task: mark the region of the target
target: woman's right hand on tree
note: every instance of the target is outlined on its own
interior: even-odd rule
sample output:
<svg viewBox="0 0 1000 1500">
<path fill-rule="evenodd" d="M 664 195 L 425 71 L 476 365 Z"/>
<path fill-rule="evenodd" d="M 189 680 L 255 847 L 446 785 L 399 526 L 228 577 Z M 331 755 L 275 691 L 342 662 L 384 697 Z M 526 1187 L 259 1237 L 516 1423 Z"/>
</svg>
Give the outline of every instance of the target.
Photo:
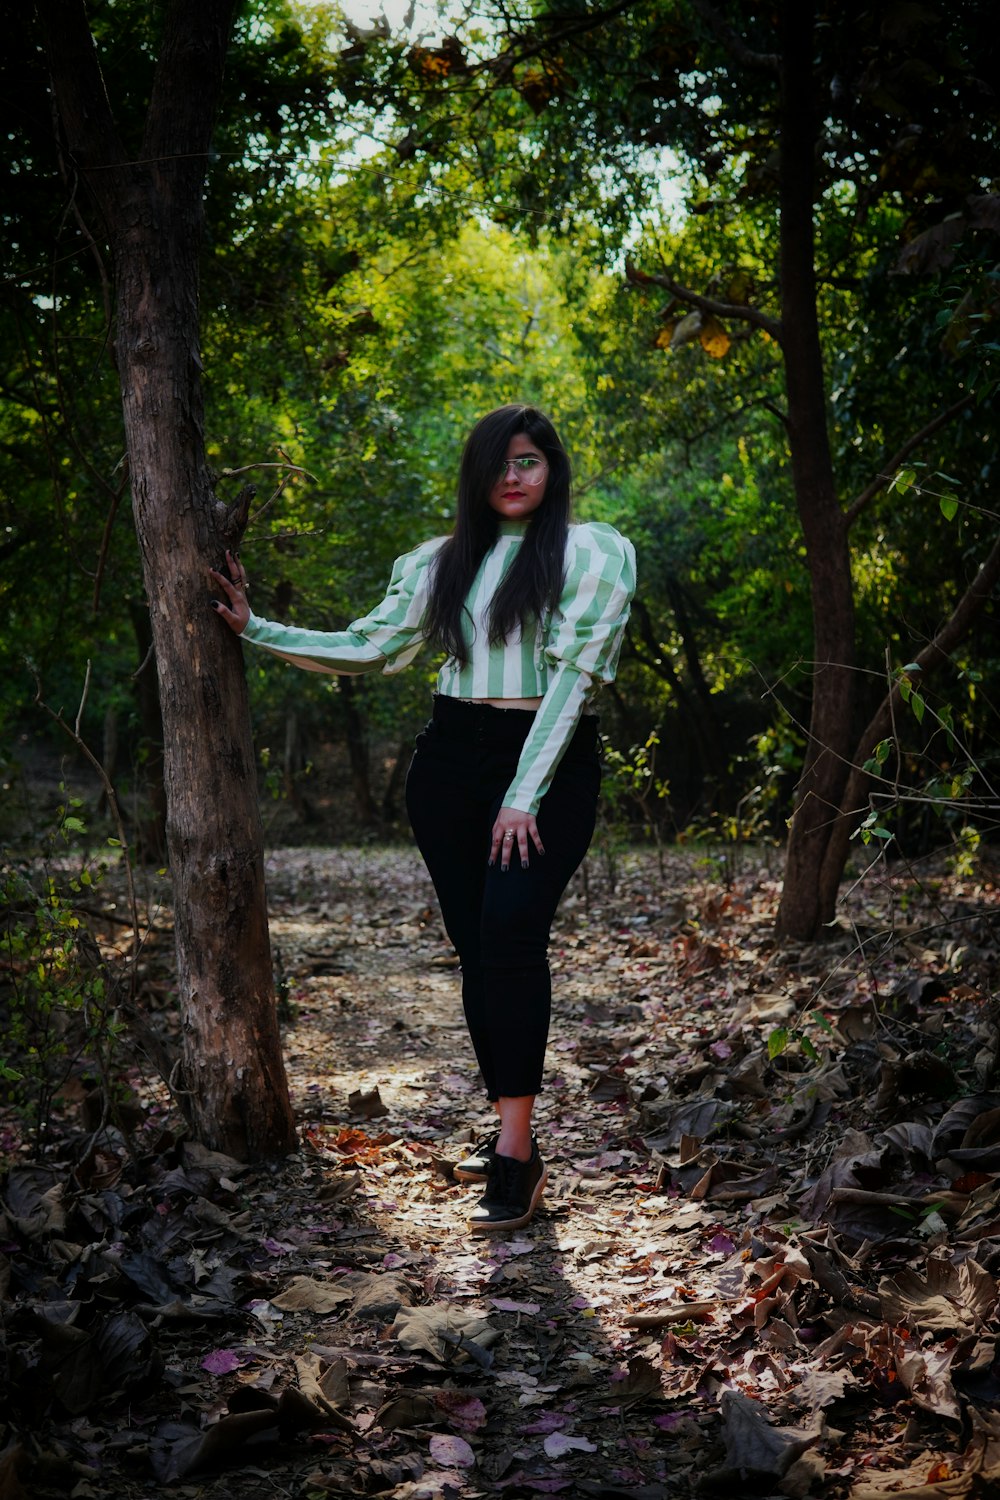
<svg viewBox="0 0 1000 1500">
<path fill-rule="evenodd" d="M 236 634 L 241 634 L 249 621 L 251 611 L 246 597 L 249 589 L 247 576 L 242 564 L 228 549 L 225 555 L 229 578 L 213 569 L 209 570 L 211 578 L 221 587 L 228 599 L 228 607 L 222 600 L 213 598 L 209 603 Z"/>
</svg>

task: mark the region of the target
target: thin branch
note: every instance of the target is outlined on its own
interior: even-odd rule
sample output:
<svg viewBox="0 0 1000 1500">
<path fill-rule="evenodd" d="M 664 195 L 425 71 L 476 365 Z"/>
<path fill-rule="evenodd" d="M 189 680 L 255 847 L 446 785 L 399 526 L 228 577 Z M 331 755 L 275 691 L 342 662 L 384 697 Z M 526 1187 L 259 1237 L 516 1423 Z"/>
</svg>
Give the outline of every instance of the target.
<svg viewBox="0 0 1000 1500">
<path fill-rule="evenodd" d="M 639 0 L 619 0 L 619 3 L 610 6 L 606 9 L 587 13 L 570 21 L 559 29 L 546 32 L 539 31 L 517 38 L 521 46 L 513 46 L 497 57 L 487 59 L 469 70 L 472 77 L 484 72 L 497 73 L 501 81 L 508 76 L 516 64 L 543 53 L 550 52 L 569 39 L 600 29 L 605 23 L 616 19 L 636 7 Z"/>
<path fill-rule="evenodd" d="M 916 433 L 912 435 L 882 467 L 882 471 L 876 477 L 849 505 L 845 513 L 848 529 L 891 479 L 905 459 L 927 439 L 961 412 L 973 403 L 974 395 L 968 393 L 936 416 Z"/>
<path fill-rule="evenodd" d="M 707 0 L 694 0 L 694 8 L 711 29 L 716 38 L 735 61 L 744 67 L 776 76 L 780 73 L 780 54 L 758 52 L 747 46 L 732 27 Z"/>
<path fill-rule="evenodd" d="M 300 474 L 313 482 L 319 482 L 315 475 L 303 468 L 287 462 L 260 462 L 246 465 L 236 468 L 223 468 L 218 475 L 219 479 L 239 476 L 257 469 L 280 469 Z"/>
<path fill-rule="evenodd" d="M 730 303 L 707 297 L 695 292 L 665 273 L 652 273 L 641 271 L 631 263 L 626 263 L 626 277 L 629 282 L 638 285 L 655 285 L 663 287 L 679 300 L 703 312 L 748 323 L 765 331 L 780 345 L 783 337 L 782 323 L 754 306 Z"/>
<path fill-rule="evenodd" d="M 86 666 L 85 679 L 74 727 L 73 734 L 74 739 L 79 743 L 81 722 L 89 690 L 91 671 L 91 663 L 88 658 Z"/>
<path fill-rule="evenodd" d="M 149 646 L 141 664 L 137 670 L 131 675 L 131 680 L 135 681 L 140 677 L 154 657 L 154 644 L 151 639 Z"/>
</svg>

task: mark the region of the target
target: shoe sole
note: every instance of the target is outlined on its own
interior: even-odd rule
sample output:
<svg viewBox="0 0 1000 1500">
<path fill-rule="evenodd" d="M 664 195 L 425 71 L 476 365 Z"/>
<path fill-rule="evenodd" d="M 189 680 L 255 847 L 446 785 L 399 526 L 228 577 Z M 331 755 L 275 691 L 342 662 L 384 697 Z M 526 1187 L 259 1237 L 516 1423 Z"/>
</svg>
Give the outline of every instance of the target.
<svg viewBox="0 0 1000 1500">
<path fill-rule="evenodd" d="M 461 1182 L 485 1182 L 488 1177 L 488 1170 L 485 1166 L 481 1169 L 470 1169 L 462 1164 L 458 1164 L 452 1168 L 454 1178 Z"/>
<path fill-rule="evenodd" d="M 472 1234 L 487 1233 L 521 1228 L 528 1224 L 534 1214 L 548 1180 L 548 1169 L 543 1166 L 542 1174 L 533 1192 L 527 1212 L 515 1218 L 500 1220 L 469 1220 L 469 1227 Z"/>
<path fill-rule="evenodd" d="M 473 1169 L 468 1166 L 466 1162 L 459 1162 L 452 1169 L 453 1177 L 460 1182 L 484 1182 L 488 1180 L 488 1165 Z"/>
</svg>

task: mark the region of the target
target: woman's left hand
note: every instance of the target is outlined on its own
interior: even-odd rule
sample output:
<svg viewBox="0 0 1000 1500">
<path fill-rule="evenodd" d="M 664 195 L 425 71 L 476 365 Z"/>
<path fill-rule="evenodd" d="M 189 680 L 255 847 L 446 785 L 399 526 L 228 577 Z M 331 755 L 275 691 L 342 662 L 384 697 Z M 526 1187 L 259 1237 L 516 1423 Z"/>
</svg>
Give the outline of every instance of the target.
<svg viewBox="0 0 1000 1500">
<path fill-rule="evenodd" d="M 247 625 L 251 613 L 247 596 L 249 589 L 248 579 L 243 565 L 235 555 L 227 550 L 225 555 L 230 577 L 213 569 L 209 569 L 210 577 L 222 588 L 228 599 L 228 605 L 217 599 L 210 600 L 211 605 L 236 634 L 241 634 Z"/>
<path fill-rule="evenodd" d="M 493 827 L 489 864 L 493 867 L 499 854 L 501 871 L 508 871 L 513 850 L 518 851 L 522 868 L 528 868 L 529 858 L 529 839 L 534 845 L 538 853 L 543 855 L 545 851 L 539 834 L 535 817 L 531 814 L 507 807 L 501 807 Z"/>
</svg>

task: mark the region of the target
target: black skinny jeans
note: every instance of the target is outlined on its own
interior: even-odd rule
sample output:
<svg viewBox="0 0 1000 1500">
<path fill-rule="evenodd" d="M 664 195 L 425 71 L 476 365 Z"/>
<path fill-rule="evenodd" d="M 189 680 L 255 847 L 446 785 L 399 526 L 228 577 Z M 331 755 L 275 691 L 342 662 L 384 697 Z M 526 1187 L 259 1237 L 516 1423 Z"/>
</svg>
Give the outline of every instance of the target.
<svg viewBox="0 0 1000 1500">
<path fill-rule="evenodd" d="M 435 886 L 446 930 L 461 959 L 465 1018 L 490 1101 L 540 1092 L 551 1007 L 551 989 L 547 953 L 550 928 L 561 894 L 585 855 L 593 834 L 600 781 L 597 717 L 585 716 L 577 727 L 536 816 L 544 857 L 529 843 L 529 868 L 522 869 L 516 844 L 507 873 L 488 864 L 492 829 L 534 717 L 534 710 L 503 709 L 440 696 L 435 698 L 433 717 L 418 737 L 406 784 L 407 809 L 416 840 Z"/>
</svg>

